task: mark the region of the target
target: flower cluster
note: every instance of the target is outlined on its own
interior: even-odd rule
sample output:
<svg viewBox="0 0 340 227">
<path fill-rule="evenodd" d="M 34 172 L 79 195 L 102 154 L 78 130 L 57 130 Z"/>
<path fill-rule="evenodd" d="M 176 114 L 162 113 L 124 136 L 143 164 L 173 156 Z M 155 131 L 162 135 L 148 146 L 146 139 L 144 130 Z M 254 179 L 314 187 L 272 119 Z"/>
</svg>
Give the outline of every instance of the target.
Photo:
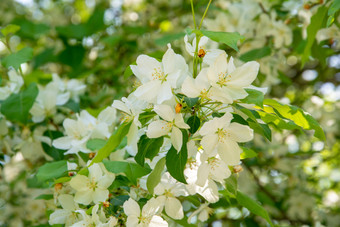
<svg viewBox="0 0 340 227">
<path fill-rule="evenodd" d="M 123 160 L 127 164 L 147 164 L 154 170 L 163 160 L 170 161 L 168 155 L 171 151 L 175 155 L 186 155 L 182 168 L 174 170 L 169 164 L 164 169 L 164 163 L 159 172 L 159 180 L 155 182 L 153 187 L 148 186 L 151 180 L 147 174 L 137 180 L 138 186 L 135 190 L 130 190 L 130 198 L 124 202 L 123 208 L 127 219 L 117 214 L 110 217 L 108 222 L 100 222 L 97 212 L 100 207 L 104 211 L 116 190 L 108 190 L 115 180 L 115 176 L 107 162 L 97 164 L 95 160 L 101 153 L 103 149 L 94 149 L 95 156 L 92 162 L 88 161 L 88 176 L 79 174 L 73 176 L 68 184 L 72 195 L 59 193 L 58 200 L 61 208 L 50 215 L 50 224 L 67 224 L 67 226 L 76 226 L 80 223 L 94 223 L 102 225 L 114 226 L 118 219 L 126 222 L 126 226 L 168 226 L 167 219 L 180 220 L 187 216 L 182 204 L 187 196 L 200 194 L 205 202 L 204 207 L 197 207 L 200 221 L 205 221 L 209 216 L 208 205 L 219 200 L 219 191 L 223 185 L 224 180 L 230 177 L 232 167 L 240 163 L 240 156 L 242 149 L 239 144 L 253 140 L 253 130 L 248 126 L 234 121 L 233 113 L 237 111 L 233 106 L 236 102 L 241 105 L 240 101 L 248 96 L 247 90 L 259 89 L 250 85 L 256 78 L 260 66 L 255 60 L 239 66 L 234 65 L 233 57 L 228 57 L 223 50 L 209 48 L 213 42 L 207 37 L 202 36 L 198 45 L 199 72 L 196 77 L 183 57 L 175 53 L 170 44 L 161 61 L 146 55 L 141 55 L 137 58 L 136 65 L 131 65 L 131 70 L 141 83 L 128 97 L 113 101 L 112 107 L 108 107 L 95 118 L 84 110 L 77 116 L 77 120 L 65 119 L 64 124 L 66 136 L 53 140 L 53 146 L 59 149 L 67 150 L 66 154 L 91 153 L 87 143 L 96 139 L 109 139 L 117 110 L 123 115 L 122 122 L 129 127 L 126 131 L 127 141 L 123 149 L 128 152 L 128 156 L 120 153 L 118 160 Z M 189 54 L 194 55 L 195 39 L 192 44 L 186 35 L 185 42 Z M 87 217 L 89 213 L 80 208 L 80 205 L 94 205 L 91 218 Z M 141 198 L 149 198 L 141 211 L 140 204 Z M 136 160 L 143 152 L 145 157 L 142 162 Z M 149 150 L 155 154 L 151 155 L 145 154 Z M 142 143 L 149 143 L 148 147 L 143 147 Z M 154 145 L 153 150 L 148 148 Z M 115 158 L 110 160 L 117 160 L 117 154 Z M 63 213 L 62 218 L 58 214 Z"/>
</svg>

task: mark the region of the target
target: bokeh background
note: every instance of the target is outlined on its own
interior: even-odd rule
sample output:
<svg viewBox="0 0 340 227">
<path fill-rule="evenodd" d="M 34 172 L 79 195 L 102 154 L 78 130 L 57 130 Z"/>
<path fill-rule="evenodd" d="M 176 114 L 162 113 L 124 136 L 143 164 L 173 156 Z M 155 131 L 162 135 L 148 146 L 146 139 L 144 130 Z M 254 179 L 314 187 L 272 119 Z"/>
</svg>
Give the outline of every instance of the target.
<svg viewBox="0 0 340 227">
<path fill-rule="evenodd" d="M 250 147 L 258 153 L 258 157 L 245 160 L 242 164 L 243 170 L 239 174 L 239 189 L 258 201 L 267 209 L 271 217 L 281 226 L 340 226 L 340 114 L 340 48 L 339 12 L 329 15 L 329 9 L 332 4 L 339 5 L 339 1 L 299 0 L 243 0 L 213 0 L 203 25 L 204 29 L 215 31 L 238 32 L 245 37 L 237 52 L 224 46 L 219 46 L 236 59 L 237 64 L 255 59 L 261 64 L 260 73 L 254 85 L 268 88 L 266 98 L 275 98 L 285 103 L 301 107 L 316 118 L 326 133 L 326 141 L 320 141 L 311 134 L 297 130 L 276 130 L 274 123 L 270 142 L 263 136 L 256 136 Z M 33 58 L 22 66 L 25 84 L 35 82 L 43 86 L 52 80 L 54 74 L 66 81 L 76 80 L 87 86 L 79 96 L 79 100 L 68 102 L 64 109 L 58 109 L 53 123 L 61 128 L 63 118 L 84 109 L 95 115 L 114 101 L 130 93 L 137 84 L 127 67 L 141 54 L 161 58 L 169 42 L 177 53 L 181 53 L 188 59 L 183 39 L 187 29 L 193 28 L 190 0 L 0 0 L 0 27 L 10 24 L 20 25 L 20 30 L 7 41 L 13 51 L 28 47 L 33 48 Z M 39 124 L 30 127 L 10 125 L 1 117 L 0 125 L 0 226 L 47 226 L 49 203 L 35 198 L 46 190 L 30 180 L 37 168 L 47 161 L 54 159 L 37 138 L 39 134 Z M 221 200 L 208 221 L 207 226 L 266 226 L 264 220 L 251 214 L 244 208 Z M 208 0 L 194 1 L 197 17 L 202 16 Z M 0 42 L 0 57 L 4 58 L 9 52 L 5 45 Z M 3 82 L 7 77 L 7 69 L 1 65 L 0 72 Z M 327 21 L 332 15 L 335 21 L 327 28 Z"/>
</svg>

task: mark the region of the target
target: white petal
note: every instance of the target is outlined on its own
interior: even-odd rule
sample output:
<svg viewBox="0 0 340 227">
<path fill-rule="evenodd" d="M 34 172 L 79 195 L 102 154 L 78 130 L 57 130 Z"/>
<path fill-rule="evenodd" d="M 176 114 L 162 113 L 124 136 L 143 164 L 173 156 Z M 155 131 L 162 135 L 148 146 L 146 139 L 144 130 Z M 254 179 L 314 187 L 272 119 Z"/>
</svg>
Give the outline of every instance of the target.
<svg viewBox="0 0 340 227">
<path fill-rule="evenodd" d="M 156 216 L 153 216 L 149 225 L 149 227 L 168 227 L 168 223 L 159 216 L 155 215 Z"/>
<path fill-rule="evenodd" d="M 198 169 L 197 178 L 196 184 L 201 187 L 203 187 L 206 183 L 208 179 L 209 173 L 209 167 L 207 163 L 202 163 L 199 167 Z"/>
<path fill-rule="evenodd" d="M 96 188 L 92 195 L 93 198 L 93 202 L 97 204 L 101 202 L 103 202 L 107 200 L 109 195 L 109 191 L 107 189 L 97 188 Z"/>
<path fill-rule="evenodd" d="M 140 215 L 140 208 L 137 202 L 131 198 L 128 199 L 130 200 L 125 201 L 123 205 L 124 211 L 124 213 L 128 216 L 135 216 L 139 217 Z"/>
<path fill-rule="evenodd" d="M 53 141 L 52 145 L 57 148 L 59 149 L 66 150 L 70 148 L 71 147 L 72 139 L 70 137 L 64 136 L 66 137 L 61 137 L 54 140 Z"/>
<path fill-rule="evenodd" d="M 182 114 L 176 114 L 175 117 L 175 124 L 178 128 L 189 129 L 190 127 L 189 125 L 185 123 L 183 118 Z"/>
<path fill-rule="evenodd" d="M 57 209 L 51 215 L 50 213 L 49 219 L 49 223 L 50 225 L 61 224 L 65 224 L 67 218 L 72 214 L 69 210 Z"/>
<path fill-rule="evenodd" d="M 239 164 L 240 160 L 240 155 L 242 151 L 238 144 L 234 141 L 229 139 L 222 143 L 219 143 L 217 149 L 218 149 L 218 153 L 223 161 L 227 164 L 230 165 L 235 165 Z"/>
<path fill-rule="evenodd" d="M 88 205 L 92 202 L 93 191 L 89 189 L 89 190 L 84 191 L 80 191 L 76 192 L 74 199 L 74 201 L 81 204 Z"/>
<path fill-rule="evenodd" d="M 216 83 L 218 80 L 218 78 L 221 73 L 224 74 L 227 72 L 228 63 L 227 62 L 226 54 L 222 53 L 224 54 L 221 54 L 217 57 L 215 62 L 209 67 L 208 72 L 208 78 L 212 85 L 216 84 Z"/>
<path fill-rule="evenodd" d="M 187 77 L 184 81 L 181 89 L 182 93 L 191 98 L 194 98 L 199 96 L 201 91 L 196 85 L 194 79 L 190 77 Z"/>
<path fill-rule="evenodd" d="M 231 139 L 237 142 L 245 142 L 249 141 L 253 139 L 253 129 L 245 125 L 242 125 L 238 123 L 232 122 L 228 128 L 228 133 L 229 131 L 231 135 L 230 137 Z"/>
<path fill-rule="evenodd" d="M 97 186 L 101 188 L 108 188 L 113 182 L 115 178 L 115 174 L 110 172 L 107 172 L 104 176 L 100 178 L 101 179 L 97 182 Z"/>
<path fill-rule="evenodd" d="M 177 151 L 180 151 L 182 146 L 183 140 L 183 136 L 181 131 L 177 127 L 173 127 L 171 134 L 171 141 L 174 147 Z"/>
<path fill-rule="evenodd" d="M 146 55 L 139 55 L 137 58 L 136 62 L 138 67 L 138 69 L 142 76 L 150 80 L 152 80 L 152 74 L 154 73 L 155 69 L 160 69 L 162 72 L 162 64 L 154 58 L 150 57 Z M 144 79 L 140 80 L 143 81 L 143 80 Z M 131 68 L 132 70 L 132 67 Z"/>
<path fill-rule="evenodd" d="M 172 127 L 170 126 L 169 128 L 169 123 L 165 121 L 161 120 L 156 120 L 158 121 L 151 122 L 148 127 L 146 134 L 149 138 L 157 138 L 166 135 L 170 132 Z"/>
<path fill-rule="evenodd" d="M 101 178 L 103 176 L 103 172 L 99 164 L 98 163 L 94 163 L 94 164 L 89 167 L 88 166 L 89 172 L 89 179 L 94 180 L 96 182 L 98 182 Z"/>
<path fill-rule="evenodd" d="M 56 105 L 64 105 L 70 98 L 70 92 L 65 92 L 65 93 L 57 95 L 56 98 Z"/>
<path fill-rule="evenodd" d="M 256 61 L 252 61 L 246 63 L 240 67 L 236 68 L 231 74 L 231 79 L 228 83 L 228 86 L 243 87 L 249 86 L 256 78 L 259 70 L 259 63 L 255 62 Z"/>
<path fill-rule="evenodd" d="M 157 95 L 157 104 L 160 104 L 167 100 L 171 99 L 173 97 L 172 90 L 170 84 L 171 83 L 165 82 L 161 85 L 161 86 Z"/>
<path fill-rule="evenodd" d="M 104 122 L 105 123 L 109 126 L 113 124 L 116 119 L 116 109 L 112 107 L 108 107 L 106 108 L 102 111 L 100 113 L 97 118 L 100 122 Z"/>
<path fill-rule="evenodd" d="M 169 105 L 164 105 L 164 104 L 162 105 L 155 105 L 154 110 L 160 117 L 167 121 L 171 121 L 170 122 L 174 120 L 175 116 L 175 112 L 174 111 Z"/>
<path fill-rule="evenodd" d="M 209 134 L 205 136 L 204 135 L 201 141 L 201 144 L 205 152 L 209 153 L 208 154 L 212 152 L 215 148 L 218 142 L 218 136 L 215 134 Z"/>
<path fill-rule="evenodd" d="M 72 178 L 70 182 L 70 186 L 77 191 L 84 191 L 89 189 L 88 187 L 89 181 L 88 177 L 87 177 L 83 175 L 78 174 Z"/>
<path fill-rule="evenodd" d="M 58 200 L 61 205 L 65 210 L 74 211 L 76 210 L 76 207 L 73 196 L 71 195 L 65 194 L 63 194 L 58 197 Z"/>
<path fill-rule="evenodd" d="M 173 197 L 168 197 L 165 203 L 165 210 L 167 214 L 168 215 L 172 218 L 178 220 L 183 218 L 184 216 L 183 209 L 182 205 L 179 200 Z"/>
<path fill-rule="evenodd" d="M 139 98 L 148 102 L 153 102 L 155 101 L 157 96 L 160 91 L 161 85 L 161 81 L 159 80 L 153 80 L 144 84 L 137 88 L 134 94 L 137 98 Z"/>
<path fill-rule="evenodd" d="M 112 107 L 113 107 L 128 114 L 130 114 L 130 110 L 129 109 L 125 103 L 119 100 L 114 100 L 114 103 L 113 101 Z"/>
</svg>

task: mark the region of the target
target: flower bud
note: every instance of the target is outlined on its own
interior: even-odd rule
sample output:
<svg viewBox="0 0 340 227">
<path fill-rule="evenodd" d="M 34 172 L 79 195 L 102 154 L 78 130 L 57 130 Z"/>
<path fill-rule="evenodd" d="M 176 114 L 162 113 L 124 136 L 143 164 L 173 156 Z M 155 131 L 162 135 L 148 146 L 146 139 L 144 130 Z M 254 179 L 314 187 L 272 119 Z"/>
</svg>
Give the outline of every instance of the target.
<svg viewBox="0 0 340 227">
<path fill-rule="evenodd" d="M 180 113 L 180 112 L 182 108 L 182 104 L 178 103 L 177 104 L 175 108 L 176 113 Z"/>
<path fill-rule="evenodd" d="M 92 153 L 89 153 L 89 159 L 93 159 L 95 157 L 95 153 L 94 152 L 90 152 Z"/>
<path fill-rule="evenodd" d="M 63 183 L 58 183 L 54 185 L 55 192 L 56 190 L 57 192 L 61 190 L 63 185 L 61 184 Z"/>
<path fill-rule="evenodd" d="M 243 169 L 241 165 L 237 165 L 233 167 L 233 171 L 234 173 L 238 173 L 243 171 Z"/>
</svg>

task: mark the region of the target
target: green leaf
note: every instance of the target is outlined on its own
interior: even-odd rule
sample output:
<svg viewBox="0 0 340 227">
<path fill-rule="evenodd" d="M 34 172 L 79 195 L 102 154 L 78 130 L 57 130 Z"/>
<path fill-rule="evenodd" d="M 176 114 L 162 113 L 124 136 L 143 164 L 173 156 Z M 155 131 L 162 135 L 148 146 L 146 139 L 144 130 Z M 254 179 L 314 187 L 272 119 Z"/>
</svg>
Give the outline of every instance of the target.
<svg viewBox="0 0 340 227">
<path fill-rule="evenodd" d="M 71 177 L 63 177 L 56 179 L 54 182 L 54 184 L 67 182 L 71 180 Z"/>
<path fill-rule="evenodd" d="M 59 178 L 67 173 L 67 161 L 65 160 L 55 162 L 47 163 L 40 167 L 36 175 L 38 180 L 41 181 L 53 180 L 54 179 Z"/>
<path fill-rule="evenodd" d="M 154 111 L 146 111 L 144 112 L 139 115 L 139 121 L 141 122 L 142 126 L 146 126 L 144 125 L 149 122 L 151 119 L 157 115 Z"/>
<path fill-rule="evenodd" d="M 340 0 L 334 0 L 330 7 L 329 7 L 328 11 L 328 15 L 329 17 L 327 21 L 327 27 L 329 27 L 334 21 L 334 16 L 340 9 Z"/>
<path fill-rule="evenodd" d="M 217 32 L 211 31 L 201 30 L 201 33 L 205 36 L 206 36 L 212 40 L 217 42 L 219 43 L 223 43 L 235 50 L 238 51 L 237 42 L 245 37 L 241 36 L 238 32 Z"/>
<path fill-rule="evenodd" d="M 183 144 L 181 149 L 179 152 L 172 146 L 168 152 L 166 156 L 166 165 L 167 169 L 171 175 L 173 177 L 177 180 L 181 182 L 186 184 L 186 181 L 184 175 L 184 171 L 187 160 L 187 155 L 188 157 L 187 151 L 187 147 L 186 145 L 188 140 L 188 136 L 186 132 L 187 131 L 182 130 L 183 138 Z"/>
<path fill-rule="evenodd" d="M 2 61 L 3 66 L 7 68 L 11 67 L 11 66 L 17 70 L 18 70 L 21 64 L 27 62 L 32 59 L 33 55 L 33 49 L 29 47 L 26 47 L 15 53 L 13 53 L 5 57 Z"/>
<path fill-rule="evenodd" d="M 274 226 L 266 210 L 254 200 L 246 195 L 244 194 L 239 191 L 237 191 L 237 195 L 236 198 L 238 203 L 242 206 L 246 208 L 251 212 L 265 219 L 270 225 L 270 226 Z"/>
<path fill-rule="evenodd" d="M 199 129 L 201 123 L 199 118 L 196 116 L 191 116 L 187 121 L 187 123 L 190 127 L 189 131 L 192 135 L 193 134 Z"/>
<path fill-rule="evenodd" d="M 38 89 L 35 83 L 31 83 L 28 87 L 28 88 L 22 91 L 17 94 L 13 94 L 8 97 L 1 105 L 1 113 L 6 116 L 7 119 L 11 121 L 18 121 L 22 123 L 26 123 L 28 118 L 29 112 L 29 111 L 33 105 L 36 98 L 38 94 Z"/>
<path fill-rule="evenodd" d="M 230 196 L 234 198 L 236 198 L 237 190 L 237 178 L 236 174 L 232 174 L 230 177 L 225 180 L 226 188 L 229 193 L 229 197 Z"/>
<path fill-rule="evenodd" d="M 36 39 L 40 37 L 46 33 L 50 30 L 50 28 L 47 24 L 33 23 L 32 21 L 23 19 L 16 19 L 12 22 L 20 26 L 21 28 L 18 35 L 21 37 L 29 38 L 32 39 Z"/>
<path fill-rule="evenodd" d="M 256 60 L 270 55 L 271 53 L 271 48 L 268 46 L 267 46 L 260 48 L 251 50 L 241 55 L 241 56 L 238 58 L 244 62 L 246 62 Z"/>
<path fill-rule="evenodd" d="M 306 113 L 301 109 L 295 106 L 287 105 L 282 104 L 275 100 L 269 99 L 265 99 L 263 104 L 271 106 L 279 116 L 288 119 L 292 121 L 297 125 L 306 130 L 315 130 L 314 136 L 319 139 L 321 140 L 325 140 L 325 135 L 322 129 L 318 123 L 312 116 L 307 113 Z"/>
<path fill-rule="evenodd" d="M 123 173 L 124 173 L 129 180 L 135 185 L 137 185 L 137 179 L 150 173 L 151 169 L 148 167 L 142 167 L 139 165 L 135 163 L 126 162 L 122 161 L 113 161 L 103 160 L 103 162 L 107 170 L 116 174 Z"/>
<path fill-rule="evenodd" d="M 240 159 L 252 158 L 257 156 L 258 154 L 254 151 L 251 149 L 245 147 L 241 147 L 243 151 L 240 156 Z"/>
<path fill-rule="evenodd" d="M 180 33 L 171 34 L 167 34 L 162 37 L 155 40 L 155 43 L 158 45 L 162 46 L 167 45 L 167 44 L 172 42 L 185 36 L 185 33 L 184 32 L 180 32 Z"/>
<path fill-rule="evenodd" d="M 149 158 L 152 162 L 152 160 L 158 153 L 160 149 L 160 148 L 163 144 L 163 137 L 156 138 L 152 139 L 149 138 L 145 135 L 143 135 L 140 139 L 138 143 L 138 152 L 134 158 L 136 162 L 142 166 L 144 166 L 145 158 Z"/>
<path fill-rule="evenodd" d="M 102 139 L 92 139 L 88 140 L 88 141 L 86 145 L 86 147 L 92 151 L 100 150 L 100 149 L 104 147 L 107 141 Z"/>
<path fill-rule="evenodd" d="M 327 10 L 326 6 L 322 6 L 320 7 L 319 7 L 317 12 L 311 17 L 311 21 L 308 27 L 307 28 L 307 42 L 304 49 L 304 52 L 301 59 L 301 68 L 303 67 L 305 63 L 309 60 L 309 56 L 311 55 L 311 50 L 316 37 L 317 32 L 324 26 Z"/>
<path fill-rule="evenodd" d="M 267 124 L 258 123 L 257 121 L 253 121 L 252 119 L 248 118 L 247 121 L 249 125 L 249 127 L 253 129 L 255 133 L 257 133 L 263 136 L 270 141 L 271 141 L 271 130 Z"/>
<path fill-rule="evenodd" d="M 133 75 L 132 69 L 131 68 L 129 64 L 128 68 L 127 66 L 124 72 L 124 79 L 126 79 L 132 75 Z"/>
<path fill-rule="evenodd" d="M 240 101 L 244 103 L 250 104 L 254 104 L 258 106 L 263 107 L 264 94 L 260 91 L 253 89 L 245 89 L 248 94 L 248 96 Z"/>
<path fill-rule="evenodd" d="M 39 199 L 45 200 L 49 200 L 53 199 L 53 194 L 43 194 L 38 196 L 34 199 L 37 200 L 41 200 Z"/>
<path fill-rule="evenodd" d="M 20 30 L 20 26 L 12 24 L 10 24 L 5 27 L 1 29 L 0 30 L 1 32 L 5 37 L 9 35 L 10 34 L 14 34 L 18 31 Z"/>
<path fill-rule="evenodd" d="M 195 105 L 196 105 L 199 99 L 200 98 L 192 98 L 184 97 L 184 101 L 185 101 L 189 108 L 191 108 Z"/>
<path fill-rule="evenodd" d="M 149 193 L 153 195 L 154 191 L 154 188 L 157 186 L 161 179 L 161 175 L 164 169 L 166 161 L 165 157 L 162 157 L 157 163 L 155 167 L 148 177 L 147 179 L 147 183 L 146 183 Z"/>
<path fill-rule="evenodd" d="M 90 165 L 100 162 L 105 158 L 109 156 L 111 152 L 112 152 L 119 146 L 123 139 L 127 134 L 130 128 L 131 122 L 127 122 L 129 123 L 124 123 L 120 125 L 120 126 L 115 132 L 113 135 L 111 135 L 105 146 L 98 150 L 97 154 L 92 161 Z"/>
</svg>

